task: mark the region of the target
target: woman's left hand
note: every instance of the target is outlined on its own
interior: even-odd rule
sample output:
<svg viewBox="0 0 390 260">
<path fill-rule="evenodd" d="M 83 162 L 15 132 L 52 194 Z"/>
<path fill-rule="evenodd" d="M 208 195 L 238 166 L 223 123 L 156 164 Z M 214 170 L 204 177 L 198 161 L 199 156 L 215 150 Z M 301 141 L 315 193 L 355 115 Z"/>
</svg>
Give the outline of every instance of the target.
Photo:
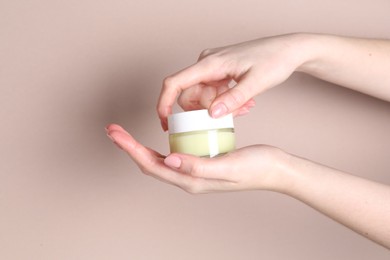
<svg viewBox="0 0 390 260">
<path fill-rule="evenodd" d="M 218 191 L 232 191 L 262 189 L 273 190 L 282 192 L 287 183 L 283 176 L 286 170 L 285 163 L 290 155 L 274 147 L 263 145 L 255 145 L 236 150 L 223 156 L 212 158 L 201 158 L 185 154 L 171 154 L 166 157 L 151 149 L 146 147 L 139 143 L 128 133 L 121 126 L 112 124 L 107 127 L 107 134 L 120 148 L 126 152 L 138 166 L 142 172 L 165 182 L 175 185 L 190 193 L 206 193 Z"/>
</svg>

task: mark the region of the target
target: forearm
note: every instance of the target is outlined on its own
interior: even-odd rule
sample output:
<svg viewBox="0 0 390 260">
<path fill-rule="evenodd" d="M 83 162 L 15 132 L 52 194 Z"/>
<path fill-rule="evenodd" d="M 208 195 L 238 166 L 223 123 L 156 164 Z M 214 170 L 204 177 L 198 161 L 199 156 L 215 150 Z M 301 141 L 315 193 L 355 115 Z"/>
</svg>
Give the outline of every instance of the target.
<svg viewBox="0 0 390 260">
<path fill-rule="evenodd" d="M 297 69 L 321 79 L 385 100 L 390 101 L 390 40 L 352 38 L 327 35 L 305 34 L 301 34 L 296 37 L 301 40 L 298 47 L 302 52 L 303 64 Z"/>
<path fill-rule="evenodd" d="M 303 202 L 340 223 L 368 238 L 390 249 L 390 186 L 388 186 L 351 175 L 314 163 L 304 159 L 292 156 L 288 163 L 286 174 L 289 180 L 288 185 L 283 192 Z"/>
</svg>

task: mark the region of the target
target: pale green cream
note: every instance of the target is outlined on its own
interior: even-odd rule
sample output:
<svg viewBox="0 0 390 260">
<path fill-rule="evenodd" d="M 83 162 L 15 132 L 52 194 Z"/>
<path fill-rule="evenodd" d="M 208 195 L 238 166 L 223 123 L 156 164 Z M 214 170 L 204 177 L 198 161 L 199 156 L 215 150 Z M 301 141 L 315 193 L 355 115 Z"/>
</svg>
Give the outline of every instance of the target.
<svg viewBox="0 0 390 260">
<path fill-rule="evenodd" d="M 210 130 L 199 131 L 195 131 L 182 133 L 170 134 L 169 137 L 170 149 L 171 153 L 175 152 L 189 154 L 202 157 L 214 157 L 214 156 L 226 153 L 235 149 L 235 136 L 233 128 L 228 128 L 224 129 Z"/>
</svg>

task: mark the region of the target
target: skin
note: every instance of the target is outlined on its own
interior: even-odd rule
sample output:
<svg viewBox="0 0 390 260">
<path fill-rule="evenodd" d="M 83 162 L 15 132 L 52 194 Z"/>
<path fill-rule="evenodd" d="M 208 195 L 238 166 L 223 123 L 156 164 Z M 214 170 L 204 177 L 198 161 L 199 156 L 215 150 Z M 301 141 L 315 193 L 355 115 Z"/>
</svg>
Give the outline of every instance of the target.
<svg viewBox="0 0 390 260">
<path fill-rule="evenodd" d="M 164 81 L 157 109 L 163 129 L 167 129 L 166 120 L 176 99 L 185 110 L 208 108 L 211 116 L 218 117 L 228 113 L 239 115 L 246 114 L 255 104 L 253 97 L 283 82 L 295 71 L 301 71 L 330 82 L 365 93 L 390 102 L 390 41 L 383 40 L 351 38 L 327 35 L 305 34 L 291 34 L 254 40 L 235 45 L 203 51 L 196 63 L 168 77 Z M 256 145 L 242 148 L 221 157 L 206 159 L 183 154 L 172 154 L 165 156 L 139 143 L 119 125 L 112 124 L 107 127 L 107 135 L 135 161 L 141 170 L 146 174 L 179 187 L 192 194 L 214 192 L 252 190 L 268 190 L 282 193 L 299 200 L 362 235 L 390 249 L 390 186 L 361 178 L 307 160 L 270 146 Z M 234 87 L 228 87 L 231 81 L 237 82 Z"/>
</svg>

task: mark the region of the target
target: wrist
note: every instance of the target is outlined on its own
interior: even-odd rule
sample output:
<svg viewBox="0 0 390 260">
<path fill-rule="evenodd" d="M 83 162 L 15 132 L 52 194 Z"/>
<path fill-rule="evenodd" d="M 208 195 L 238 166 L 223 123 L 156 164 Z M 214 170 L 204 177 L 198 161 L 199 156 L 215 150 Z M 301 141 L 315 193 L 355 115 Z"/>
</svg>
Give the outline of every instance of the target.
<svg viewBox="0 0 390 260">
<path fill-rule="evenodd" d="M 329 72 L 329 68 L 332 68 L 332 60 L 335 55 L 341 56 L 344 54 L 335 48 L 339 43 L 340 38 L 332 35 L 320 34 L 301 34 L 300 37 L 301 44 L 299 48 L 301 57 L 299 65 L 297 67 L 296 71 L 303 72 L 311 75 L 316 77 L 320 77 L 324 74 L 324 70 Z"/>
<path fill-rule="evenodd" d="M 295 71 L 302 72 L 310 74 L 318 67 L 321 60 L 321 53 L 323 53 L 323 45 L 322 43 L 327 36 L 325 35 L 306 33 L 297 33 L 292 35 L 293 48 L 294 54 L 296 58 L 296 67 Z"/>
<path fill-rule="evenodd" d="M 278 148 L 272 146 L 271 152 L 272 156 L 272 160 L 270 160 L 271 166 L 271 174 L 267 175 L 270 176 L 260 185 L 260 189 L 263 189 L 273 191 L 284 194 L 289 195 L 293 194 L 295 184 L 298 177 L 299 167 L 299 160 L 303 160 Z"/>
</svg>

